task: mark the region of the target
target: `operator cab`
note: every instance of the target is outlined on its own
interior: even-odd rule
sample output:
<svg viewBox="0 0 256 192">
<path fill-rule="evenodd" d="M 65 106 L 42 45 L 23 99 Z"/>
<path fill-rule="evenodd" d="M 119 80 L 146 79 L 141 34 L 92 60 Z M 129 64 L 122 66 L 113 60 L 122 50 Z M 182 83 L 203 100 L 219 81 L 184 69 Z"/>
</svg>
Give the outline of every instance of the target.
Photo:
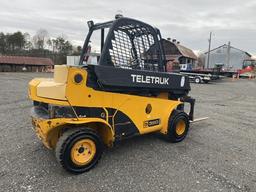
<svg viewBox="0 0 256 192">
<path fill-rule="evenodd" d="M 81 67 L 85 67 L 88 72 L 87 86 L 99 90 L 124 93 L 134 93 L 152 95 L 157 95 L 162 92 L 166 92 L 173 96 L 171 98 L 179 98 L 187 95 L 190 90 L 190 86 L 188 77 L 179 74 L 169 73 L 166 72 L 166 62 L 163 47 L 161 41 L 162 38 L 159 30 L 143 22 L 129 18 L 123 17 L 117 17 L 115 20 L 103 23 L 94 24 L 94 21 L 88 21 L 89 31 L 84 44 L 79 64 Z M 97 58 L 92 61 L 93 54 Z"/>
<path fill-rule="evenodd" d="M 82 54 L 80 60 L 80 65 L 87 64 L 93 64 L 92 62 L 88 62 L 90 55 L 98 54 L 97 63 L 98 65 L 116 67 L 116 68 L 133 69 L 147 70 L 154 71 L 165 71 L 164 63 L 165 59 L 163 53 L 162 47 L 160 42 L 161 38 L 159 30 L 143 22 L 128 18 L 122 17 L 117 17 L 116 20 L 104 23 L 94 24 L 93 21 L 88 21 L 89 31 L 85 42 L 83 47 Z M 150 47 L 154 47 L 157 51 L 153 52 L 149 52 Z"/>
<path fill-rule="evenodd" d="M 256 60 L 254 59 L 246 59 L 248 60 L 244 60 L 242 68 L 244 69 L 249 68 L 253 68 L 251 69 L 255 68 L 256 64 Z"/>
</svg>

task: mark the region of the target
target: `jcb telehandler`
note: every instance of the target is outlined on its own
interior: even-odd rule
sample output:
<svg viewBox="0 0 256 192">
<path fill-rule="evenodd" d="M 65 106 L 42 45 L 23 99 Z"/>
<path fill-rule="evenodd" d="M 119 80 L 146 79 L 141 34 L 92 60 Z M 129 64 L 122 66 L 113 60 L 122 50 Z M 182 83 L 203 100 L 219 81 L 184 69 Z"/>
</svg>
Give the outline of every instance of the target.
<svg viewBox="0 0 256 192">
<path fill-rule="evenodd" d="M 186 136 L 189 129 L 189 122 L 193 119 L 194 99 L 188 96 L 190 89 L 189 79 L 185 76 L 166 72 L 166 64 L 164 52 L 161 42 L 161 35 L 159 30 L 141 21 L 123 17 L 117 17 L 112 21 L 96 24 L 92 21 L 88 21 L 89 31 L 83 47 L 79 66 L 56 65 L 54 69 L 54 78 L 50 79 L 35 78 L 29 82 L 29 97 L 33 100 L 32 117 L 32 123 L 36 133 L 46 147 L 55 150 L 57 161 L 68 171 L 74 173 L 81 173 L 89 170 L 96 165 L 102 154 L 104 146 L 111 147 L 118 141 L 138 135 L 154 132 L 158 132 L 171 142 L 181 142 Z M 184 102 L 190 103 L 189 114 L 184 111 Z M 90 52 L 98 49 L 99 53 L 92 60 Z M 99 37 L 94 39 L 94 34 L 99 34 Z M 100 45 L 94 47 L 96 42 Z"/>
</svg>

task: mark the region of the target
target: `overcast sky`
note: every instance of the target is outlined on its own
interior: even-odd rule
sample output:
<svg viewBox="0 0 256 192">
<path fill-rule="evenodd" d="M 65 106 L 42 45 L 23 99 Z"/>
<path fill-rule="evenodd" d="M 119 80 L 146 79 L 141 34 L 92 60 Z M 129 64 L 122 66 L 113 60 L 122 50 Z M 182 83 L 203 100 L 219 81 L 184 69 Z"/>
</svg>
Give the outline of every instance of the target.
<svg viewBox="0 0 256 192">
<path fill-rule="evenodd" d="M 0 11 L 0 31 L 9 32 L 14 32 L 18 30 L 24 32 L 28 32 L 33 35 L 35 31 L 41 28 L 46 29 L 52 37 L 62 34 L 66 35 L 70 41 L 81 46 L 88 30 L 86 21 L 91 19 L 97 22 L 111 20 L 120 9 L 124 16 L 138 19 L 148 23 L 159 28 L 164 38 L 170 37 L 178 40 L 184 45 L 194 50 L 207 50 L 208 44 L 209 32 L 213 31 L 212 48 L 231 41 L 231 45 L 249 52 L 256 55 L 256 0 L 250 0 L 175 0 L 85 0 L 1 0 Z"/>
</svg>

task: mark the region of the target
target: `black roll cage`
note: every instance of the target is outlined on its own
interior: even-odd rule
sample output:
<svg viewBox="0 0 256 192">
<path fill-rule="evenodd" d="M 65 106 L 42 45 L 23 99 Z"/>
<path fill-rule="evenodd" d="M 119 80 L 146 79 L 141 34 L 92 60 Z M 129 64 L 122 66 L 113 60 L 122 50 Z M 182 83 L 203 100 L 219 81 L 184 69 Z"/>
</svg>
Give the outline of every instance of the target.
<svg viewBox="0 0 256 192">
<path fill-rule="evenodd" d="M 150 32 L 154 39 L 155 45 L 154 45 L 157 49 L 158 54 L 159 56 L 157 64 L 158 64 L 159 71 L 161 71 L 165 72 L 166 70 L 166 61 L 165 57 L 162 43 L 161 39 L 162 39 L 159 29 L 153 27 L 148 24 L 145 23 L 134 19 L 123 17 L 110 21 L 107 22 L 94 24 L 93 21 L 88 21 L 87 23 L 89 27 L 89 31 L 85 40 L 80 58 L 79 65 L 83 65 L 84 58 L 85 58 L 88 51 L 90 40 L 92 33 L 96 30 L 101 30 L 101 54 L 99 62 L 99 65 L 112 66 L 106 62 L 106 61 L 108 57 L 108 51 L 111 46 L 111 39 L 114 39 L 113 35 L 115 30 L 119 27 L 121 27 L 127 25 L 127 26 L 131 25 L 143 27 L 147 28 Z M 109 28 L 109 30 L 104 43 L 105 34 L 105 30 L 107 28 Z M 137 59 L 136 51 L 134 51 L 134 57 Z M 135 45 L 132 45 L 132 48 L 135 49 Z M 134 34 L 134 37 L 136 37 L 136 34 Z M 142 34 L 137 34 L 140 35 Z"/>
</svg>

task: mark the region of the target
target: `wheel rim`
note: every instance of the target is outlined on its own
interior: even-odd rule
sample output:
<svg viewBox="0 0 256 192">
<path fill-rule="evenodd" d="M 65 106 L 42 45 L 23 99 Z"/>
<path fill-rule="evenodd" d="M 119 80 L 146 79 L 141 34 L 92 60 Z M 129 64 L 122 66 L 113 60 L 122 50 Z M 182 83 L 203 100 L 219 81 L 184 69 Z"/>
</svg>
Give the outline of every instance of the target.
<svg viewBox="0 0 256 192">
<path fill-rule="evenodd" d="M 77 165 L 82 166 L 87 164 L 91 162 L 94 157 L 96 153 L 96 146 L 94 142 L 92 140 L 88 139 L 82 139 L 74 144 L 71 150 L 71 160 Z"/>
<path fill-rule="evenodd" d="M 176 125 L 176 134 L 179 136 L 183 135 L 186 129 L 186 125 L 184 120 L 179 120 L 177 124 Z"/>
</svg>

